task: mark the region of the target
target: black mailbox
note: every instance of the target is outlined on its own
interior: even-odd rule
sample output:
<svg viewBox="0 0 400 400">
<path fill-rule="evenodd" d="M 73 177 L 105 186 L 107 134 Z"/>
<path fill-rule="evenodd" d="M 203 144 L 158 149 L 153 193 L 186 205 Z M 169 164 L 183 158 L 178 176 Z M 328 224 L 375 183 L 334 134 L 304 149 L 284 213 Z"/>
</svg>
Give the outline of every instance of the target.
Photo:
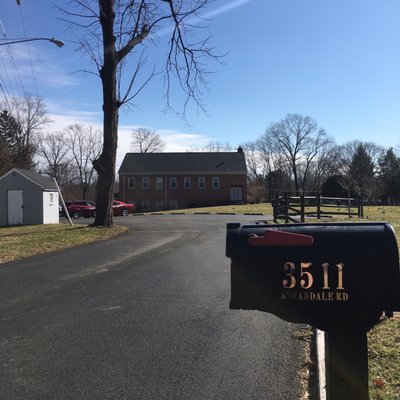
<svg viewBox="0 0 400 400">
<path fill-rule="evenodd" d="M 398 247 L 393 229 L 389 223 L 346 223 L 267 225 L 262 224 L 246 225 L 231 223 L 227 227 L 226 255 L 231 258 L 231 309 L 261 310 L 272 313 L 288 321 L 306 323 L 325 331 L 339 332 L 344 330 L 354 332 L 368 331 L 379 319 L 383 311 L 393 311 L 400 310 L 400 276 Z"/>
</svg>

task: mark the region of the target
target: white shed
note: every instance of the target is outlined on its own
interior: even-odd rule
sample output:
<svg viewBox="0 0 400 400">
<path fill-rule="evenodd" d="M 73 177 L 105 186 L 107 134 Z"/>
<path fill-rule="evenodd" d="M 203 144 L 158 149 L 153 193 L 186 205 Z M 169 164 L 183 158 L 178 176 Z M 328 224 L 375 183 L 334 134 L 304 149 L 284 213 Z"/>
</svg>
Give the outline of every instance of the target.
<svg viewBox="0 0 400 400">
<path fill-rule="evenodd" d="M 0 226 L 11 225 L 21 225 L 48 224 L 59 223 L 59 196 L 56 183 L 53 179 L 30 170 L 14 168 L 0 177 Z"/>
</svg>

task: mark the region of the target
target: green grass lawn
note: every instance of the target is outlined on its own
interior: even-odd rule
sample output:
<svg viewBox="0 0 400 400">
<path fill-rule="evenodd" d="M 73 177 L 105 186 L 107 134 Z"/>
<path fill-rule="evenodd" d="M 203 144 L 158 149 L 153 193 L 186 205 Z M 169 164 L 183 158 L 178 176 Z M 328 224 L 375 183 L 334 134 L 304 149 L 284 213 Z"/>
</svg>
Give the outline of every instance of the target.
<svg viewBox="0 0 400 400">
<path fill-rule="evenodd" d="M 265 214 L 272 215 L 272 207 L 270 203 L 261 203 L 259 204 L 231 205 L 224 206 L 202 207 L 190 209 L 174 210 L 161 212 L 161 214 L 189 213 L 208 213 L 212 214 L 225 213 L 251 214 L 255 213 L 260 214 Z"/>
<path fill-rule="evenodd" d="M 116 226 L 112 228 L 90 227 L 83 225 L 50 224 L 46 225 L 38 225 L 15 227 L 0 227 L 0 264 L 6 262 L 24 258 L 39 254 L 55 251 L 99 240 L 107 239 L 119 233 L 126 231 L 128 228 Z"/>
<path fill-rule="evenodd" d="M 383 321 L 377 325 L 369 332 L 368 337 L 369 369 L 370 399 L 374 400 L 400 400 L 400 318 L 391 318 Z"/>
</svg>

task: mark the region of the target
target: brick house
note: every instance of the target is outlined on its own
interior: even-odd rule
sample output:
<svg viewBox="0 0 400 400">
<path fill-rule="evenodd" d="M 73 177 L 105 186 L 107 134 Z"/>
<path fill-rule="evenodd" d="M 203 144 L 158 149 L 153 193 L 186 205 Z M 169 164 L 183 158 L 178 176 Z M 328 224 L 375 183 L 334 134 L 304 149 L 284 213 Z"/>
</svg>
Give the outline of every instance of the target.
<svg viewBox="0 0 400 400">
<path fill-rule="evenodd" d="M 239 147 L 237 152 L 197 152 L 175 153 L 127 153 L 119 170 L 119 194 L 122 201 L 135 203 L 137 211 L 153 211 L 171 209 L 178 209 L 246 202 L 246 190 L 247 170 L 243 150 Z"/>
</svg>

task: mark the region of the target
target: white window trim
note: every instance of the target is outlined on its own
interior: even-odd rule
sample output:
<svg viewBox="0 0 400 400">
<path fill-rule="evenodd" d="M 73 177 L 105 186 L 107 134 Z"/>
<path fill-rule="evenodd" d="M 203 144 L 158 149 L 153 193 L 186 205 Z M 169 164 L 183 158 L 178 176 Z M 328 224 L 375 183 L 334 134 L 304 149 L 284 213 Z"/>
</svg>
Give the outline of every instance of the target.
<svg viewBox="0 0 400 400">
<path fill-rule="evenodd" d="M 135 178 L 135 177 L 128 177 L 128 189 L 135 189 L 135 183 L 136 185 Z M 133 184 L 129 184 L 132 182 L 133 182 Z"/>
<path fill-rule="evenodd" d="M 156 178 L 156 189 L 161 190 L 163 190 L 164 184 L 164 178 L 159 176 L 157 177 Z"/>
<path fill-rule="evenodd" d="M 198 189 L 204 190 L 206 187 L 206 181 L 205 177 L 198 177 Z M 203 182 L 203 186 L 201 186 L 200 182 L 202 181 Z"/>
<path fill-rule="evenodd" d="M 150 181 L 149 177 L 142 177 L 142 189 L 148 190 L 150 186 Z M 147 181 L 147 186 L 146 188 L 144 182 Z"/>
<path fill-rule="evenodd" d="M 219 189 L 220 187 L 220 178 L 218 177 L 212 177 L 212 189 Z M 214 185 L 214 181 L 215 181 L 219 184 L 218 185 Z"/>
<path fill-rule="evenodd" d="M 170 177 L 170 189 L 177 189 L 178 185 L 177 182 L 177 177 L 173 176 L 175 177 Z M 173 180 L 175 182 L 175 186 L 172 185 Z"/>
<path fill-rule="evenodd" d="M 184 189 L 188 190 L 192 188 L 192 182 L 191 177 L 184 177 Z M 186 182 L 189 182 L 189 186 L 186 186 Z"/>
</svg>

